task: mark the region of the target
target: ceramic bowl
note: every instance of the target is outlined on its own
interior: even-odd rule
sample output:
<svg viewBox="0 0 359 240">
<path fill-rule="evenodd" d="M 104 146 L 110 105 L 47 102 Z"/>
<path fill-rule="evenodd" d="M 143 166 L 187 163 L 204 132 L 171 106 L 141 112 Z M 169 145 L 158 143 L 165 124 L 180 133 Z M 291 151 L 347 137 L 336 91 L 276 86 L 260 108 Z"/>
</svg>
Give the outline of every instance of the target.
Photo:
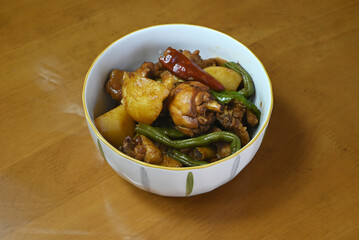
<svg viewBox="0 0 359 240">
<path fill-rule="evenodd" d="M 84 84 L 82 98 L 86 119 L 90 133 L 95 144 L 106 161 L 120 176 L 139 188 L 157 194 L 167 196 L 191 196 L 208 192 L 221 186 L 234 178 L 253 158 L 260 146 L 270 119 L 273 105 L 273 100 L 271 84 L 265 69 L 260 61 L 249 49 L 239 42 L 226 34 L 205 27 L 180 24 L 170 24 L 150 27 L 130 33 L 109 45 L 95 60 L 87 73 Z M 169 46 L 178 49 L 186 49 L 192 51 L 199 49 L 202 58 L 219 57 L 231 61 L 238 61 L 252 76 L 256 91 L 254 98 L 254 103 L 262 112 L 259 125 L 253 135 L 251 141 L 238 152 L 222 160 L 202 166 L 187 168 L 174 168 L 164 167 L 148 164 L 130 157 L 121 152 L 106 141 L 101 135 L 94 125 L 94 118 L 113 108 L 114 104 L 104 89 L 105 83 L 110 72 L 115 68 L 131 71 L 137 68 L 145 61 L 151 61 L 156 62 L 163 52 Z"/>
</svg>

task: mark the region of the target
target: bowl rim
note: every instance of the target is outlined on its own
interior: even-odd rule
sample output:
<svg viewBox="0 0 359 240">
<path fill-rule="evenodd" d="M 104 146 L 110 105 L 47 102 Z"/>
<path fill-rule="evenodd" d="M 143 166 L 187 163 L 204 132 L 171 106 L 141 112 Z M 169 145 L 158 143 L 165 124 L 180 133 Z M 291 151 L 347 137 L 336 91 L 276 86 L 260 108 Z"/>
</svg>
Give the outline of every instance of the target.
<svg viewBox="0 0 359 240">
<path fill-rule="evenodd" d="M 222 32 L 213 29 L 208 27 L 197 25 L 191 24 L 176 23 L 172 24 L 164 24 L 154 25 L 139 29 L 133 31 L 125 35 L 114 41 L 110 44 L 95 58 L 86 74 L 83 86 L 82 95 L 82 100 L 85 116 L 88 123 L 95 134 L 103 143 L 113 151 L 123 157 L 139 164 L 147 167 L 160 169 L 165 170 L 184 171 L 188 170 L 201 169 L 208 168 L 226 161 L 230 159 L 234 158 L 244 151 L 256 142 L 259 137 L 266 128 L 270 119 L 273 107 L 273 97 L 272 84 L 268 74 L 263 64 L 253 52 L 245 45 L 236 39 Z M 267 77 L 269 85 L 270 91 L 271 102 L 270 103 L 269 111 L 264 122 L 264 123 L 255 136 L 243 147 L 235 153 L 227 157 L 217 161 L 204 165 L 189 167 L 168 167 L 156 165 L 144 162 L 131 157 L 123 153 L 108 142 L 99 132 L 92 121 L 89 115 L 85 99 L 85 92 L 89 75 L 98 59 L 112 46 L 119 41 L 127 36 L 143 30 L 159 27 L 164 27 L 167 26 L 186 26 L 202 28 L 216 32 L 224 35 L 234 40 L 239 43 L 255 57 L 262 67 Z"/>
</svg>

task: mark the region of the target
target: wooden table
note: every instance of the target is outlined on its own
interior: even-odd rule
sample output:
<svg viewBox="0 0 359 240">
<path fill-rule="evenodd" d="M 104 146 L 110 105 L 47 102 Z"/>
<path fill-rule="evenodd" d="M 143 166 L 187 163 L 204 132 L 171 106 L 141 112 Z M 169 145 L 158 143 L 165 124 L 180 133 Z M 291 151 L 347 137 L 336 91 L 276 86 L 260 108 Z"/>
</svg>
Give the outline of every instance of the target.
<svg viewBox="0 0 359 240">
<path fill-rule="evenodd" d="M 34 1 L 19 0 L 15 1 L 2 1 L 0 12 L 0 99 L 1 160 L 0 165 L 0 238 L 4 240 L 13 239 L 322 239 L 359 239 L 359 130 L 358 126 L 359 58 L 359 2 L 338 0 L 318 1 L 191 1 L 72 1 L 44 0 Z M 154 195 L 138 189 L 119 177 L 101 157 L 91 139 L 85 122 L 81 98 L 84 77 L 93 60 L 109 44 L 129 32 L 152 25 L 178 22 L 207 26 L 231 35 L 249 47 L 262 61 L 271 77 L 274 93 L 274 108 L 271 121 L 261 148 L 250 164 L 231 182 L 210 193 L 188 198 L 170 198 Z"/>
</svg>

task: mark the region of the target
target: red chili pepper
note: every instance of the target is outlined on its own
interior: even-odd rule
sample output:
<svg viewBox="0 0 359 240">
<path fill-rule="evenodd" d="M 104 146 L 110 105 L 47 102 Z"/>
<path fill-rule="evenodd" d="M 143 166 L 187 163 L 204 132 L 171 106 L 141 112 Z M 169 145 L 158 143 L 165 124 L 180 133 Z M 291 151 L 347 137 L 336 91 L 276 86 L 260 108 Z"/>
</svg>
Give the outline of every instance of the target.
<svg viewBox="0 0 359 240">
<path fill-rule="evenodd" d="M 184 55 L 178 51 L 170 47 L 169 47 L 159 59 L 163 67 L 169 70 L 171 73 L 184 80 L 193 81 L 197 81 L 202 83 L 208 86 L 212 89 L 217 91 L 221 91 L 225 90 L 224 86 L 217 80 L 212 76 L 201 69 L 198 65 L 194 63 L 188 58 Z"/>
</svg>

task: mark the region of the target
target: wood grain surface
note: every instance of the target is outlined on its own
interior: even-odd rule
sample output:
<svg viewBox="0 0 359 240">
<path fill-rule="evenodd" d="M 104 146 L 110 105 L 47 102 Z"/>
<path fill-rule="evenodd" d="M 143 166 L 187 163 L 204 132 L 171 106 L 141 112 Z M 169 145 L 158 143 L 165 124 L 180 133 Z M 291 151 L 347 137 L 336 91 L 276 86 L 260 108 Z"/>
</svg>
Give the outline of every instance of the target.
<svg viewBox="0 0 359 240">
<path fill-rule="evenodd" d="M 267 239 L 359 239 L 359 130 L 358 126 L 359 60 L 359 2 L 340 0 L 316 1 L 277 1 L 273 0 L 255 1 L 152 1 L 19 0 L 15 1 L 1 1 L 0 16 L 0 133 L 1 160 L 0 165 L 0 239 Z M 274 110 L 263 144 L 251 163 L 231 182 L 209 193 L 189 198 L 167 198 L 148 193 L 133 186 L 117 175 L 102 158 L 91 139 L 85 121 L 81 98 L 84 77 L 93 60 L 106 46 L 124 35 L 140 28 L 164 23 L 186 23 L 206 26 L 229 34 L 246 45 L 261 59 L 272 81 L 274 94 Z"/>
</svg>

